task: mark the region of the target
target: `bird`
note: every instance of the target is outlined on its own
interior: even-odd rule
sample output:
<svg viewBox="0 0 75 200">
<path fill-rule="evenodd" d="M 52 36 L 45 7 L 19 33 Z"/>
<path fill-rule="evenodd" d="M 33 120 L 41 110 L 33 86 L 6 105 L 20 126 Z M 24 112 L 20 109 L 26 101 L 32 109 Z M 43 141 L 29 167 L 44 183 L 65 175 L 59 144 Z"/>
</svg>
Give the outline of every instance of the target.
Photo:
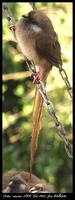
<svg viewBox="0 0 75 200">
<path fill-rule="evenodd" d="M 5 175 L 4 180 L 4 184 L 6 184 L 6 186 L 3 190 L 3 193 L 28 193 L 29 191 L 28 186 L 25 180 L 20 174 L 21 173 L 14 175 L 11 173 L 9 173 Z M 8 183 L 8 184 L 5 182 L 7 179 Z"/>
<path fill-rule="evenodd" d="M 24 171 L 19 171 L 15 172 L 11 171 L 7 171 L 9 172 L 3 174 L 3 178 L 2 193 L 37 193 L 35 192 L 39 193 L 43 193 L 45 191 L 49 193 L 50 191 L 52 194 L 53 190 L 52 185 L 49 185 L 45 180 L 41 179 L 40 179 L 37 177 L 33 175 L 32 176 L 32 181 L 33 182 L 29 183 L 29 179 L 30 175 L 28 172 Z"/>
<path fill-rule="evenodd" d="M 53 67 L 54 66 L 58 68 L 61 66 L 62 66 L 61 49 L 57 34 L 50 19 L 43 11 L 39 10 L 33 10 L 26 15 L 22 15 L 21 19 L 16 23 L 16 28 L 15 32 L 16 36 L 16 39 L 23 55 L 27 57 L 27 59 L 33 61 L 35 65 L 39 66 L 39 68 L 37 72 L 35 77 L 34 82 L 35 83 L 38 81 L 36 80 L 41 80 L 44 84 L 46 87 L 46 81 L 49 74 Z M 31 180 L 32 168 L 34 163 L 35 155 L 37 147 L 39 133 L 40 127 L 40 123 L 41 115 L 43 104 L 43 98 L 37 88 L 36 90 L 35 101 L 34 105 L 33 116 L 33 125 L 32 136 L 31 149 L 30 168 L 30 178 Z"/>
</svg>

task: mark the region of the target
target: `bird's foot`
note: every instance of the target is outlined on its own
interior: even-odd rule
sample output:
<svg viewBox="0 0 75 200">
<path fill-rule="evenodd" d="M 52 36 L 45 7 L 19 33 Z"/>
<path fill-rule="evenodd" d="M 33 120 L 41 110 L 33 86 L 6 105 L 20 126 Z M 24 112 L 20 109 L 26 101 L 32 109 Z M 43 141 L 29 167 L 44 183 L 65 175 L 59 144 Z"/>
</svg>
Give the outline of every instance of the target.
<svg viewBox="0 0 75 200">
<path fill-rule="evenodd" d="M 43 190 L 45 190 L 43 184 L 41 183 L 39 183 L 30 188 L 29 192 L 32 193 L 43 193 L 43 192 L 47 193 L 48 192 Z"/>
<path fill-rule="evenodd" d="M 39 82 L 40 78 L 40 72 L 39 71 L 35 73 L 35 76 L 33 82 L 34 84 Z"/>
</svg>

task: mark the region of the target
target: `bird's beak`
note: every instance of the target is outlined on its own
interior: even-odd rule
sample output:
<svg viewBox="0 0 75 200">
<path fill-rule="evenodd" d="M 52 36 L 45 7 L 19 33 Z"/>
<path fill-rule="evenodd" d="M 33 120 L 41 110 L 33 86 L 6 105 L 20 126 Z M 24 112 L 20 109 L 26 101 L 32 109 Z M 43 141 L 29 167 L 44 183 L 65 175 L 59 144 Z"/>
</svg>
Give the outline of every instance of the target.
<svg viewBox="0 0 75 200">
<path fill-rule="evenodd" d="M 11 186 L 13 182 L 11 180 L 8 185 L 9 186 Z"/>
<path fill-rule="evenodd" d="M 27 18 L 28 17 L 28 13 L 27 15 L 22 15 L 22 17 Z"/>
</svg>

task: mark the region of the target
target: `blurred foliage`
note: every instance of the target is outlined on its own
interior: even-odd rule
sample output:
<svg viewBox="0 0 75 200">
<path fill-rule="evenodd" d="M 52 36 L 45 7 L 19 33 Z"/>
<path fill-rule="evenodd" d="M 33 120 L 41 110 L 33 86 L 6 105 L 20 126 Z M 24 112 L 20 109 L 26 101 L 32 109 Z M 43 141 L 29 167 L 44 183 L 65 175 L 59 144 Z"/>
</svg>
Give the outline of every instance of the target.
<svg viewBox="0 0 75 200">
<path fill-rule="evenodd" d="M 29 170 L 30 150 L 31 143 L 32 123 L 32 116 L 34 101 L 35 87 L 31 81 L 31 78 L 27 76 L 23 76 L 22 78 L 14 78 L 14 74 L 18 72 L 27 72 L 27 67 L 23 55 L 22 55 L 18 46 L 15 41 L 11 31 L 9 29 L 9 24 L 7 20 L 5 15 L 3 13 L 3 74 L 7 74 L 13 73 L 11 79 L 7 79 L 3 80 L 3 173 L 11 169 L 18 170 Z M 43 110 L 41 128 L 39 136 L 38 146 L 37 148 L 35 164 L 33 168 L 33 173 L 38 176 L 46 180 L 53 185 L 56 192 L 72 192 L 72 161 L 68 157 L 64 149 L 63 143 L 58 135 L 54 122 L 50 118 L 44 105 Z M 72 85 L 72 3 L 50 3 L 46 2 L 44 3 L 36 3 L 37 9 L 43 9 L 46 14 L 50 17 L 57 33 L 61 44 L 62 54 L 63 66 L 67 73 L 69 78 Z M 57 112 L 59 119 L 64 125 L 66 129 L 68 138 L 71 142 L 72 140 L 71 126 L 72 122 L 72 105 L 70 99 L 66 90 L 64 82 L 61 77 L 56 68 L 54 67 L 51 73 L 48 78 L 47 83 L 47 90 L 48 94 L 54 105 Z M 28 13 L 32 9 L 31 4 L 27 3 L 8 3 L 8 5 L 11 9 L 15 20 L 16 21 L 24 14 Z"/>
</svg>

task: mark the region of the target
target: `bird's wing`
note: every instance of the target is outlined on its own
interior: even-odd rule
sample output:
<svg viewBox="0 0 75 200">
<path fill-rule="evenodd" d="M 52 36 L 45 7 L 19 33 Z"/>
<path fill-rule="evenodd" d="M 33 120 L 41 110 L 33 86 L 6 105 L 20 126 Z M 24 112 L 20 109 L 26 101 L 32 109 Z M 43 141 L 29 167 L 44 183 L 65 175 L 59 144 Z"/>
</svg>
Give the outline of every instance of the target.
<svg viewBox="0 0 75 200">
<path fill-rule="evenodd" d="M 36 38 L 36 50 L 39 55 L 40 57 L 40 55 L 45 58 L 48 62 L 52 63 L 52 65 L 56 65 L 54 66 L 59 67 L 59 64 L 62 65 L 61 55 L 61 51 L 60 44 L 59 44 L 57 36 L 55 32 L 53 30 L 53 35 L 52 32 L 50 34 L 49 32 L 47 37 L 46 33 L 47 34 L 46 32 L 42 32 L 42 33 L 37 35 L 39 36 Z"/>
</svg>

